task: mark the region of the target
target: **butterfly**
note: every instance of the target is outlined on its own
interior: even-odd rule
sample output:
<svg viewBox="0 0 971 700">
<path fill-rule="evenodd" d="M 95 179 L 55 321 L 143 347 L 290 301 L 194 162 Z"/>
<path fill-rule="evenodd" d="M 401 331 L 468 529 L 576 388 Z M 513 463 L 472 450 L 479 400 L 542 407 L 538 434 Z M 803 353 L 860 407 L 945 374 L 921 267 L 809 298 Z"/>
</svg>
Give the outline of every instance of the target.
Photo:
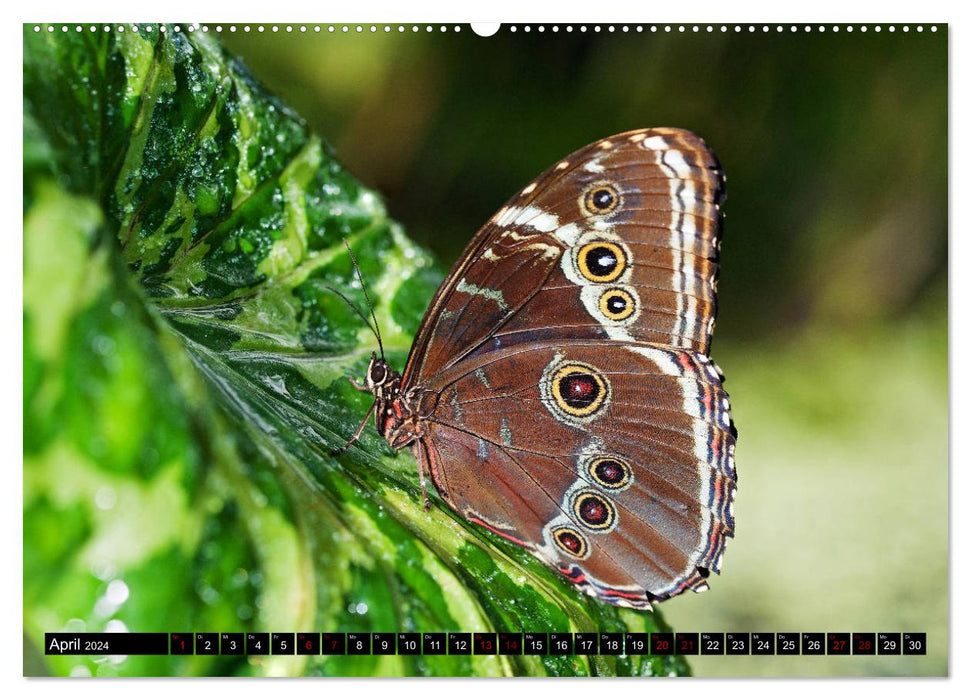
<svg viewBox="0 0 971 700">
<path fill-rule="evenodd" d="M 618 134 L 586 146 L 558 162 L 512 197 L 476 234 L 435 295 L 421 323 L 404 370 L 400 374 L 373 352 L 363 383 L 350 379 L 357 389 L 373 393 L 374 403 L 346 447 L 358 439 L 373 412 L 376 428 L 394 450 L 409 448 L 418 462 L 424 506 L 428 508 L 426 473 L 447 505 L 468 520 L 529 551 L 587 593 L 606 603 L 640 609 L 688 590 L 703 591 L 710 571 L 718 572 L 727 539 L 734 534 L 735 432 L 721 372 L 708 356 L 716 309 L 716 286 L 725 183 L 724 171 L 704 142 L 690 131 L 659 127 Z"/>
</svg>

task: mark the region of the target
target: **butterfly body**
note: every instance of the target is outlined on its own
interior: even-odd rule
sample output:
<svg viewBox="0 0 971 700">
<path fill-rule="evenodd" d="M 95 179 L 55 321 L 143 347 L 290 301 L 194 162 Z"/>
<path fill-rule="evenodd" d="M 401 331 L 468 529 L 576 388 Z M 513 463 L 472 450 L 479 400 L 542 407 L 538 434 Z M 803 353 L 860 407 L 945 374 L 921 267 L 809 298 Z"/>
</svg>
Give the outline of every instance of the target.
<svg viewBox="0 0 971 700">
<path fill-rule="evenodd" d="M 718 163 L 699 137 L 679 129 L 646 129 L 615 136 L 585 147 L 553 166 L 514 197 L 479 231 L 436 294 L 423 320 L 404 371 L 400 375 L 374 355 L 363 388 L 375 394 L 376 428 L 394 449 L 409 447 L 418 461 L 423 486 L 426 471 L 447 505 L 473 522 L 530 551 L 587 593 L 614 605 L 641 608 L 687 590 L 703 590 L 709 571 L 718 571 L 725 542 L 734 532 L 734 430 L 720 372 L 707 355 L 713 323 L 724 176 Z"/>
</svg>

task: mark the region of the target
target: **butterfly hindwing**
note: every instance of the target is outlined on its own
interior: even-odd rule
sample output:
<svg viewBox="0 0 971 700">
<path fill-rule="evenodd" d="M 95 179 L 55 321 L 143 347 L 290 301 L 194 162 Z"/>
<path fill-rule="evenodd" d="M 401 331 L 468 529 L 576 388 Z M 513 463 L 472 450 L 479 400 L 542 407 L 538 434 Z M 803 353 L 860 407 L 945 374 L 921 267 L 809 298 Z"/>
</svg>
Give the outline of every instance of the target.
<svg viewBox="0 0 971 700">
<path fill-rule="evenodd" d="M 689 588 L 701 589 L 707 570 L 718 570 L 725 539 L 733 534 L 734 442 L 727 398 L 716 367 L 702 354 L 641 343 L 612 344 L 608 351 L 600 341 L 569 340 L 554 346 L 541 342 L 489 353 L 459 363 L 438 378 L 439 405 L 429 422 L 425 438 L 432 475 L 445 500 L 466 517 L 527 548 L 593 594 L 615 604 L 641 608 Z"/>
</svg>

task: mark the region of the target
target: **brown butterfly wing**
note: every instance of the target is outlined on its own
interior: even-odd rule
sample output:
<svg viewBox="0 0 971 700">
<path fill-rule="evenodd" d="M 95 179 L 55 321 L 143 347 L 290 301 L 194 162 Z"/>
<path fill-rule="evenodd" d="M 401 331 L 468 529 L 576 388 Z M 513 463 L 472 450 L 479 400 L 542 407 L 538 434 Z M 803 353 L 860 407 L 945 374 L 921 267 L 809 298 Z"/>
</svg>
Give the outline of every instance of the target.
<svg viewBox="0 0 971 700">
<path fill-rule="evenodd" d="M 718 371 L 706 357 L 715 313 L 715 290 L 724 180 L 719 164 L 701 140 L 688 131 L 651 128 L 619 135 L 583 148 L 552 167 L 510 201 L 478 233 L 437 294 L 425 316 L 402 379 L 403 389 L 418 387 L 441 393 L 416 452 L 429 463 L 435 484 L 451 506 L 472 520 L 527 548 L 594 595 L 615 604 L 643 607 L 686 589 L 702 589 L 708 570 L 717 570 L 726 539 L 733 532 L 734 434 Z M 584 392 L 610 389 L 594 412 Z"/>
<path fill-rule="evenodd" d="M 690 132 L 675 129 L 645 129 L 621 134 L 587 146 L 554 165 L 504 205 L 476 235 L 437 293 L 423 320 L 403 376 L 404 385 L 415 384 L 471 354 L 538 337 L 604 338 L 645 341 L 707 352 L 715 314 L 715 288 L 724 181 L 722 169 L 702 140 Z M 619 265 L 598 267 L 598 252 L 615 256 Z"/>
<path fill-rule="evenodd" d="M 614 604 L 640 608 L 688 589 L 702 590 L 708 570 L 718 571 L 726 537 L 733 535 L 732 498 L 736 482 L 733 463 L 734 435 L 717 368 L 702 354 L 646 344 L 569 340 L 553 346 L 542 342 L 485 354 L 459 364 L 439 378 L 440 399 L 422 441 L 434 482 L 448 503 L 467 518 L 528 549 L 594 595 Z M 586 371 L 593 402 L 571 401 L 571 380 L 583 384 Z"/>
</svg>

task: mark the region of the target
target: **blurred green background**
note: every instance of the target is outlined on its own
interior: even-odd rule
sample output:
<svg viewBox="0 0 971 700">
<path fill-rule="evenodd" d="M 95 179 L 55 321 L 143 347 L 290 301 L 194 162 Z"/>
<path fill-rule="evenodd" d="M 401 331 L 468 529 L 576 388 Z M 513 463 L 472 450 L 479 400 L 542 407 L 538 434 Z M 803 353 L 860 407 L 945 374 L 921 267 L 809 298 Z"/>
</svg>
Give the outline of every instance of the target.
<svg viewBox="0 0 971 700">
<path fill-rule="evenodd" d="M 615 32 L 508 31 L 483 39 L 470 31 L 368 32 L 221 33 L 224 43 L 336 149 L 338 158 L 367 186 L 377 189 L 410 236 L 450 265 L 476 230 L 510 195 L 559 158 L 595 139 L 638 127 L 675 126 L 694 130 L 713 146 L 729 177 L 714 357 L 725 372 L 739 432 L 737 531 L 710 592 L 678 598 L 660 606 L 669 624 L 682 631 L 927 631 L 927 657 L 702 657 L 691 660 L 697 675 L 946 674 L 948 646 L 947 361 L 947 30 L 859 32 L 748 32 L 624 33 L 618 24 Z"/>
</svg>

